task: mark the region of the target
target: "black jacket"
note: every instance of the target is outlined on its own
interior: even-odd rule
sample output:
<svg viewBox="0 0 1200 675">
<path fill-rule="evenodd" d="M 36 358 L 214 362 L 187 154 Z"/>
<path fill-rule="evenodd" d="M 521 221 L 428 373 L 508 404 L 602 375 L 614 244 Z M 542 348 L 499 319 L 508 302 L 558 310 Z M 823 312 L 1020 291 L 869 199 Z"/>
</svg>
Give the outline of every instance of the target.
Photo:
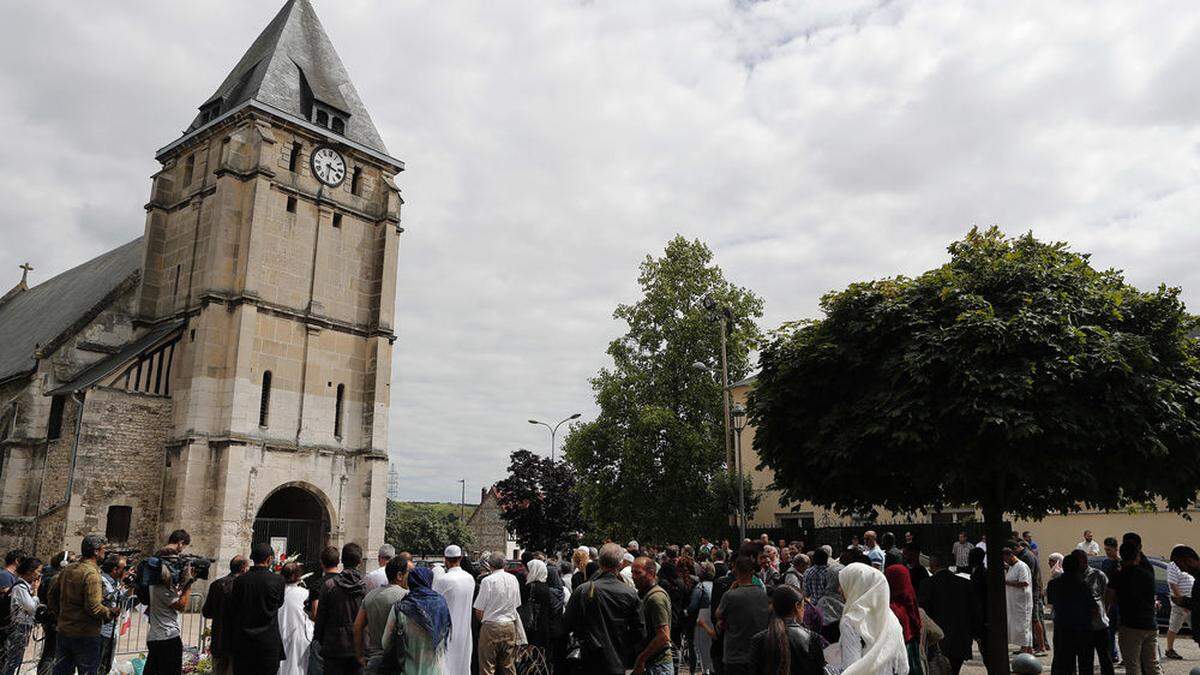
<svg viewBox="0 0 1200 675">
<path fill-rule="evenodd" d="M 944 638 L 939 644 L 940 651 L 949 658 L 970 659 L 972 654 L 972 628 L 975 619 L 973 609 L 973 591 L 972 582 L 943 568 L 932 575 L 924 582 L 918 595 L 919 605 L 944 632 Z"/>
<path fill-rule="evenodd" d="M 224 634 L 229 655 L 235 659 L 255 661 L 279 661 L 285 659 L 278 622 L 278 611 L 284 602 L 285 586 L 282 577 L 264 567 L 253 567 L 233 582 L 231 591 L 223 612 Z"/>
<path fill-rule="evenodd" d="M 790 675 L 823 675 L 825 666 L 824 654 L 819 637 L 791 618 L 785 621 L 790 653 Z M 766 646 L 769 629 L 754 634 L 751 642 L 753 653 L 753 673 L 760 675 L 775 675 L 768 672 Z"/>
<path fill-rule="evenodd" d="M 363 576 L 357 569 L 350 569 L 328 579 L 324 583 L 319 600 L 314 628 L 313 641 L 321 644 L 321 654 L 323 658 L 352 658 L 356 656 L 353 639 L 353 626 L 366 592 Z"/>
<path fill-rule="evenodd" d="M 583 672 L 591 674 L 622 675 L 634 665 L 638 647 L 645 636 L 638 594 L 617 577 L 615 572 L 605 570 L 573 592 L 567 606 L 565 618 L 567 629 L 572 632 L 580 644 Z"/>
<path fill-rule="evenodd" d="M 210 648 L 212 655 L 216 657 L 227 657 L 228 641 L 224 635 L 226 628 L 224 614 L 236 577 L 232 573 L 214 581 L 210 584 L 207 593 L 201 612 L 204 617 L 212 622 Z"/>
</svg>

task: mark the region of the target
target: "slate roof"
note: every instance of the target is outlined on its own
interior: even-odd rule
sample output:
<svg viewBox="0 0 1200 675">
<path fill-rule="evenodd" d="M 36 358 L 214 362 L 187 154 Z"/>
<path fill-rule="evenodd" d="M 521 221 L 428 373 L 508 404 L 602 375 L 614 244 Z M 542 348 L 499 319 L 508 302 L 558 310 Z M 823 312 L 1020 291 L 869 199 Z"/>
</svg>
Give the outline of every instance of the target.
<svg viewBox="0 0 1200 675">
<path fill-rule="evenodd" d="M 132 277 L 140 273 L 143 262 L 143 240 L 138 238 L 20 293 L 0 306 L 0 381 L 36 368 L 35 350 L 54 341 L 109 298 L 110 294 Z"/>
<path fill-rule="evenodd" d="M 220 101 L 219 114 L 223 114 L 250 100 L 257 101 L 306 121 L 302 99 L 302 77 L 317 100 L 349 114 L 345 137 L 384 155 L 388 152 L 333 46 L 308 0 L 289 0 L 258 37 L 217 90 L 200 108 Z M 185 134 L 203 126 L 203 117 L 200 113 Z"/>
</svg>

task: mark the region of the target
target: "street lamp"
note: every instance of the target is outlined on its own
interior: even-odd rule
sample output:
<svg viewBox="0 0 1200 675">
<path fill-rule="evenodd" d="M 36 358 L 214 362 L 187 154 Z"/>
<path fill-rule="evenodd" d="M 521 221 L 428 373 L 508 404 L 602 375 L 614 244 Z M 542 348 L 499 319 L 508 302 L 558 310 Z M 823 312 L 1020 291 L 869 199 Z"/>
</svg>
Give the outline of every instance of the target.
<svg viewBox="0 0 1200 675">
<path fill-rule="evenodd" d="M 736 449 L 738 508 L 739 539 L 744 541 L 746 537 L 746 520 L 744 494 L 744 484 L 741 445 L 741 433 L 746 425 L 746 408 L 740 404 L 733 406 L 732 415 L 732 422 L 735 433 Z"/>
<path fill-rule="evenodd" d="M 579 418 L 582 415 L 579 413 L 575 413 L 552 426 L 546 423 L 531 419 L 527 421 L 531 424 L 544 426 L 550 430 L 551 434 L 551 460 L 554 461 L 555 455 L 555 438 L 558 427 L 565 422 Z"/>
</svg>

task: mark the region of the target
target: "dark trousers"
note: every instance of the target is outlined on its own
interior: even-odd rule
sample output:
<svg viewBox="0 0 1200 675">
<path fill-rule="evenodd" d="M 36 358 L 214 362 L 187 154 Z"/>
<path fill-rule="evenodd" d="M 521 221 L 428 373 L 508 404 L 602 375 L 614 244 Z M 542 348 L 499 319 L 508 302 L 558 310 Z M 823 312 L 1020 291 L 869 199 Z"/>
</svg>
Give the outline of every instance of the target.
<svg viewBox="0 0 1200 675">
<path fill-rule="evenodd" d="M 114 626 L 114 637 L 101 637 L 101 652 L 98 673 L 105 675 L 110 672 L 115 653 L 116 635 Z"/>
<path fill-rule="evenodd" d="M 1114 666 L 1112 640 L 1112 634 L 1109 629 L 1100 629 L 1092 632 L 1092 644 L 1094 652 L 1100 668 L 1101 675 L 1114 675 Z"/>
<path fill-rule="evenodd" d="M 1094 675 L 1093 642 L 1093 632 L 1089 629 L 1074 629 L 1056 625 L 1053 635 L 1053 656 L 1051 668 L 1051 675 L 1074 675 L 1077 664 L 1079 675 Z"/>
<path fill-rule="evenodd" d="M 84 636 L 80 637 L 58 634 L 56 639 L 55 662 L 52 671 L 53 675 L 73 675 L 77 672 L 81 675 L 96 675 L 99 663 L 101 640 L 99 636 Z"/>
<path fill-rule="evenodd" d="M 753 663 L 730 663 L 726 662 L 724 665 L 724 671 L 725 675 L 755 675 L 756 673 Z"/>
<path fill-rule="evenodd" d="M 147 649 L 148 655 L 143 671 L 143 675 L 181 675 L 183 643 L 179 636 L 167 640 L 147 641 Z"/>
<path fill-rule="evenodd" d="M 37 675 L 51 675 L 54 666 L 57 650 L 57 633 L 53 625 L 43 625 L 44 635 L 42 651 L 37 667 Z"/>
<path fill-rule="evenodd" d="M 15 675 L 19 670 L 33 627 L 32 625 L 13 622 L 3 634 L 4 653 L 3 668 L 3 675 Z"/>
<path fill-rule="evenodd" d="M 324 657 L 324 671 L 325 675 L 360 675 L 362 668 L 356 657 L 342 657 L 336 658 Z"/>
</svg>

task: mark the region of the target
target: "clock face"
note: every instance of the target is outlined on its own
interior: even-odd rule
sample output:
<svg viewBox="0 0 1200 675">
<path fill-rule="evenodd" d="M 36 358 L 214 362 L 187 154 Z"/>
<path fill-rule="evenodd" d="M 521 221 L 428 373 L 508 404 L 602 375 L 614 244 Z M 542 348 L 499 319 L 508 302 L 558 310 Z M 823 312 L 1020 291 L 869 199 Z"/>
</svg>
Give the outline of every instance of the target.
<svg viewBox="0 0 1200 675">
<path fill-rule="evenodd" d="M 343 156 L 331 147 L 320 147 L 311 156 L 311 164 L 314 175 L 322 182 L 329 186 L 336 187 L 342 183 L 346 175 L 346 164 Z"/>
</svg>

